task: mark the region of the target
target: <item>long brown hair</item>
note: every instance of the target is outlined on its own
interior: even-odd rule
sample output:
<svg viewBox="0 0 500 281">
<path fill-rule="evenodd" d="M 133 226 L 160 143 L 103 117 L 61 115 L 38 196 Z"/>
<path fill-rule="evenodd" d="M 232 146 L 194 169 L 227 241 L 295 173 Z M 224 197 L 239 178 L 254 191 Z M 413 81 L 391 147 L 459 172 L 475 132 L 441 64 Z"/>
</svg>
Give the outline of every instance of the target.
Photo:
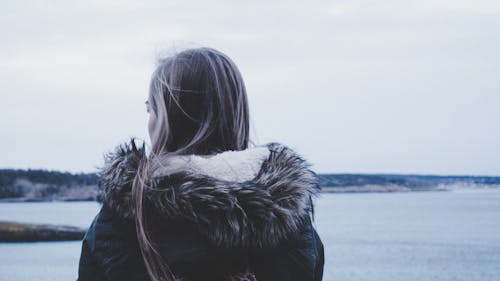
<svg viewBox="0 0 500 281">
<path fill-rule="evenodd" d="M 147 271 L 152 281 L 175 281 L 175 276 L 166 262 L 155 247 L 150 235 L 150 227 L 147 223 L 147 218 L 143 207 L 146 202 L 143 195 L 149 183 L 149 175 L 155 159 L 160 156 L 165 157 L 182 154 L 212 154 L 228 150 L 242 150 L 247 148 L 249 143 L 249 111 L 245 86 L 240 72 L 232 60 L 224 54 L 211 48 L 197 48 L 185 50 L 175 55 L 160 59 L 151 79 L 149 97 L 150 106 L 156 117 L 155 127 L 151 137 L 152 148 L 149 156 L 141 161 L 138 172 L 133 183 L 133 195 L 135 203 L 136 217 L 136 230 L 140 248 Z"/>
</svg>

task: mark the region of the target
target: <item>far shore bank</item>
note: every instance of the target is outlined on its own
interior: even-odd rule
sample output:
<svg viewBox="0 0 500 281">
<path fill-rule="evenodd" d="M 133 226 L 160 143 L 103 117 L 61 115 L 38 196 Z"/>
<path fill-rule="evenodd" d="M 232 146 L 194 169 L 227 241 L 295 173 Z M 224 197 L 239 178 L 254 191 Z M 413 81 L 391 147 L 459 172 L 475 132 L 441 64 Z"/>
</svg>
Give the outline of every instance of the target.
<svg viewBox="0 0 500 281">
<path fill-rule="evenodd" d="M 13 203 L 18 202 L 22 203 L 27 202 L 33 203 L 42 202 L 98 202 L 93 198 L 88 199 L 74 198 L 24 198 L 20 197 L 22 198 L 0 198 L 0 203 Z"/>
<path fill-rule="evenodd" d="M 490 185 L 469 184 L 455 185 L 442 185 L 427 187 L 412 188 L 400 185 L 383 185 L 367 184 L 369 185 L 351 186 L 325 186 L 321 187 L 321 193 L 379 193 L 410 192 L 437 192 L 463 190 L 483 190 L 500 189 L 500 184 Z M 25 198 L 21 197 L 13 198 L 0 198 L 0 203 L 26 203 L 49 202 L 97 202 L 95 198 L 70 198 L 66 197 L 58 198 L 53 196 L 49 198 Z"/>
<path fill-rule="evenodd" d="M 445 191 L 468 190 L 483 190 L 500 189 L 500 185 L 446 185 L 429 187 L 411 188 L 406 186 L 396 185 L 365 185 L 361 186 L 348 186 L 322 187 L 322 192 L 329 193 L 378 193 L 401 192 L 440 192 Z"/>
<path fill-rule="evenodd" d="M 83 201 L 95 201 L 99 199 L 99 177 L 97 173 L 75 174 L 60 171 L 9 169 L 0 169 L 0 202 L 60 202 Z M 324 193 L 353 193 L 376 192 L 403 192 L 426 191 L 440 191 L 467 188 L 474 189 L 493 188 L 500 187 L 500 176 L 445 175 L 390 174 L 364 174 L 342 173 L 318 173 L 318 183 Z"/>
</svg>

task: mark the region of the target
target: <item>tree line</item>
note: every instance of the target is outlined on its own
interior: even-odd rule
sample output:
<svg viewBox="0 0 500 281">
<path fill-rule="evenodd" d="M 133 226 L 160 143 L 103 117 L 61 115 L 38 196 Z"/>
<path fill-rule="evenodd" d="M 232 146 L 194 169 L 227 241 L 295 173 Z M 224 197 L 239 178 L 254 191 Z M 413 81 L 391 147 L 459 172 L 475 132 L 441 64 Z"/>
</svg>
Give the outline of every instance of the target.
<svg viewBox="0 0 500 281">
<path fill-rule="evenodd" d="M 81 173 L 75 174 L 67 172 L 51 171 L 40 169 L 30 169 L 26 170 L 18 169 L 0 169 L 0 198 L 16 198 L 39 199 L 56 199 L 93 200 L 97 194 L 97 187 L 98 177 L 96 173 Z"/>
<path fill-rule="evenodd" d="M 0 169 L 0 199 L 11 198 L 21 198 L 29 200 L 96 200 L 98 192 L 98 175 L 95 173 L 74 173 L 36 169 L 30 169 L 26 170 L 18 169 Z M 320 186 L 340 188 L 359 187 L 374 185 L 379 186 L 397 186 L 404 187 L 414 190 L 423 190 L 432 188 L 442 185 L 452 185 L 456 184 L 469 185 L 496 185 L 500 186 L 500 177 L 486 176 L 447 176 L 425 175 L 377 174 L 352 174 L 345 173 L 341 174 L 318 174 Z"/>
<path fill-rule="evenodd" d="M 423 189 L 427 189 L 439 186 L 464 185 L 478 185 L 482 186 L 495 185 L 500 185 L 500 177 L 492 176 L 446 176 L 430 175 L 378 174 L 350 174 L 347 173 L 343 174 L 319 174 L 320 186 L 327 187 L 342 187 L 361 186 L 374 185 L 385 186 L 392 185 L 406 187 L 414 190 Z"/>
</svg>

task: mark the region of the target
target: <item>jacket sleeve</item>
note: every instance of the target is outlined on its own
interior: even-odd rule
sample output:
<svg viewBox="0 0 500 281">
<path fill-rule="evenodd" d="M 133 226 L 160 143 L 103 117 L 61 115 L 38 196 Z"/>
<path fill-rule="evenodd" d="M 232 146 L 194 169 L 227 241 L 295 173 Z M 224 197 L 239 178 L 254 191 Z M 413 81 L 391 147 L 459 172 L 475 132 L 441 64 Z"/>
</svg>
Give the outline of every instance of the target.
<svg viewBox="0 0 500 281">
<path fill-rule="evenodd" d="M 77 281 L 116 281 L 120 280 L 142 281 L 149 280 L 140 255 L 136 246 L 137 241 L 132 238 L 135 233 L 134 225 L 129 225 L 117 219 L 109 208 L 104 204 L 99 212 L 94 219 L 85 236 L 82 242 L 82 250 L 79 264 L 78 277 Z"/>
<path fill-rule="evenodd" d="M 318 234 L 314 228 L 309 217 L 307 217 L 301 226 L 300 230 L 293 238 L 276 248 L 263 250 L 254 253 L 252 259 L 252 266 L 258 281 L 321 281 L 323 277 L 324 257 L 324 246 Z"/>
<path fill-rule="evenodd" d="M 78 273 L 78 277 L 77 281 L 106 281 L 104 273 L 97 263 L 90 250 L 88 245 L 88 241 L 84 239 L 82 242 L 82 246 L 80 258 L 79 263 Z"/>
<path fill-rule="evenodd" d="M 314 275 L 314 281 L 321 281 L 323 278 L 324 264 L 325 260 L 324 253 L 324 246 L 316 230 L 313 227 L 314 235 L 314 240 L 315 246 L 317 253 L 315 266 Z"/>
<path fill-rule="evenodd" d="M 98 281 L 105 281 L 106 279 L 103 270 L 98 263 L 93 253 L 89 244 L 94 245 L 94 240 L 93 238 L 94 234 L 94 230 L 97 219 L 99 215 L 97 215 L 92 222 L 83 239 L 82 244 L 80 258 L 79 262 L 78 275 L 77 281 L 89 281 L 93 280 Z"/>
</svg>

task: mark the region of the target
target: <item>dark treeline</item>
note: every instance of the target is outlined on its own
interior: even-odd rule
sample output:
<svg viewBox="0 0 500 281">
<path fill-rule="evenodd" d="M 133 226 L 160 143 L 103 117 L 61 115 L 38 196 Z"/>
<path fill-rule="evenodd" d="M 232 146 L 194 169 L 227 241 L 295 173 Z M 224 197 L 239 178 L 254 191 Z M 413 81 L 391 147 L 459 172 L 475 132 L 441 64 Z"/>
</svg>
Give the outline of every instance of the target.
<svg viewBox="0 0 500 281">
<path fill-rule="evenodd" d="M 94 200 L 97 194 L 97 182 L 98 178 L 95 173 L 82 173 L 74 174 L 66 172 L 39 170 L 0 169 L 0 198 L 20 198 L 36 200 L 38 199 L 45 200 L 55 199 L 64 200 Z"/>
<path fill-rule="evenodd" d="M 35 201 L 56 200 L 95 200 L 98 194 L 97 190 L 98 177 L 96 173 L 82 173 L 74 174 L 66 172 L 39 170 L 0 169 L 0 199 L 16 201 L 22 201 L 31 200 Z M 383 187 L 398 187 L 392 191 L 415 190 L 430 190 L 440 186 L 460 185 L 465 186 L 500 186 L 500 177 L 484 176 L 451 176 L 417 175 L 379 174 L 319 174 L 320 184 L 326 190 L 343 192 L 341 191 L 356 188 L 361 191 L 387 191 Z M 373 186 L 378 187 L 373 190 Z"/>
</svg>

